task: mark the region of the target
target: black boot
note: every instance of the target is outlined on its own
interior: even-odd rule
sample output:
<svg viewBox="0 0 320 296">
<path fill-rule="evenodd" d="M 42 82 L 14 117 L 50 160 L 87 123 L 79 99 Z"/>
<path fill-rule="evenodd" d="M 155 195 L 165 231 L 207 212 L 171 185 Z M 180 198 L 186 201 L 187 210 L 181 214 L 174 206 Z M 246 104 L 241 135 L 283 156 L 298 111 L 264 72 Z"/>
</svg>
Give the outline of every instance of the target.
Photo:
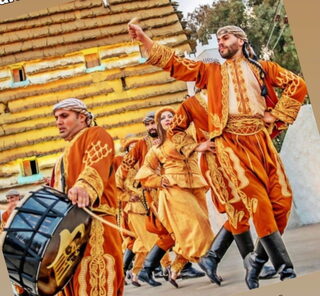
<svg viewBox="0 0 320 296">
<path fill-rule="evenodd" d="M 244 233 L 234 235 L 234 239 L 236 243 L 238 249 L 242 258 L 244 259 L 247 255 L 248 253 L 252 252 L 254 248 L 254 244 L 252 238 L 250 230 L 245 232 L 242 232 Z"/>
<path fill-rule="evenodd" d="M 265 251 L 260 242 L 259 242 L 255 250 L 247 255 L 244 260 L 244 266 L 246 270 L 245 280 L 247 285 L 249 289 L 255 289 L 259 287 L 259 276 L 263 268 L 265 263 L 268 261 L 268 257 Z"/>
<path fill-rule="evenodd" d="M 267 279 L 273 277 L 276 273 L 275 269 L 271 266 L 265 266 L 265 264 L 268 260 L 268 256 L 261 244 L 258 242 L 257 246 L 255 250 L 258 255 L 255 265 L 255 269 L 250 269 L 250 272 L 248 272 L 247 265 L 245 262 L 245 269 L 247 270 L 246 279 L 247 285 L 251 287 L 250 289 L 256 288 L 259 286 L 258 282 L 259 278 Z M 234 235 L 234 238 L 242 258 L 245 259 L 248 254 L 254 251 L 254 246 L 250 231 L 245 232 L 240 234 Z M 262 265 L 262 261 L 266 261 L 263 263 Z M 248 278 L 252 278 L 251 280 Z M 249 280 L 249 285 L 248 283 Z"/>
<path fill-rule="evenodd" d="M 275 269 L 280 275 L 280 279 L 283 280 L 296 277 L 291 260 L 285 246 L 280 233 L 277 231 L 269 235 L 260 239 L 261 244 L 267 253 Z"/>
<path fill-rule="evenodd" d="M 222 258 L 233 241 L 233 235 L 223 227 L 219 231 L 215 238 L 211 247 L 207 253 L 199 260 L 198 264 L 205 272 L 212 282 L 217 283 L 215 284 L 221 285 L 221 278 L 217 274 L 217 267 Z"/>
<path fill-rule="evenodd" d="M 123 264 L 124 271 L 125 277 L 128 269 L 129 271 L 129 268 L 135 256 L 135 254 L 131 251 L 133 250 L 127 249 L 126 248 L 124 255 L 123 262 L 124 266 Z"/>
<path fill-rule="evenodd" d="M 191 262 L 187 262 L 181 271 L 178 277 L 179 278 L 185 279 L 196 278 L 205 276 L 205 273 L 198 270 L 193 267 Z"/>
<path fill-rule="evenodd" d="M 273 266 L 270 266 L 264 265 L 260 273 L 259 278 L 260 279 L 269 279 L 273 277 L 277 274 L 277 272 Z M 260 256 L 261 257 L 268 261 L 269 258 L 260 241 L 260 239 L 257 244 L 256 249 L 258 253 Z"/>
<path fill-rule="evenodd" d="M 280 279 L 283 280 L 287 278 L 293 278 L 297 276 L 293 270 L 293 266 L 286 250 L 280 234 L 279 232 L 275 232 L 267 236 L 260 239 L 254 251 L 246 256 L 244 261 L 244 265 L 246 270 L 246 282 L 249 289 L 254 289 L 259 287 L 259 275 L 265 263 L 270 259 L 275 269 L 274 273 L 280 272 Z"/>
<path fill-rule="evenodd" d="M 152 273 L 155 268 L 159 265 L 160 261 L 165 254 L 167 252 L 156 245 L 150 250 L 150 251 L 145 259 L 143 268 L 140 272 L 138 276 L 138 279 L 142 281 L 147 283 L 152 286 L 157 286 L 161 285 L 161 283 L 154 280 Z"/>
</svg>

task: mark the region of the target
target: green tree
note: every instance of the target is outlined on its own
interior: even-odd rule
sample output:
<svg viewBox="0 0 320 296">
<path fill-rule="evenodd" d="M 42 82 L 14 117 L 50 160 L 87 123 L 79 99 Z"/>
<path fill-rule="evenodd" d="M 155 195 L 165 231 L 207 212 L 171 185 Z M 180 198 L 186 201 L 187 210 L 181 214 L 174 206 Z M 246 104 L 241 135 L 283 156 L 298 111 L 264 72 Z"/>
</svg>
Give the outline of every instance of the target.
<svg viewBox="0 0 320 296">
<path fill-rule="evenodd" d="M 186 28 L 191 39 L 198 40 L 203 44 L 207 44 L 210 36 L 216 32 L 219 27 L 232 24 L 239 26 L 245 30 L 251 44 L 258 56 L 263 56 L 263 49 L 267 44 L 269 50 L 272 50 L 271 60 L 277 62 L 286 68 L 298 74 L 302 74 L 297 54 L 283 4 L 278 0 L 250 0 L 246 1 L 238 0 L 219 0 L 212 3 L 212 6 L 206 5 L 201 5 L 187 16 Z"/>
<path fill-rule="evenodd" d="M 242 28 L 247 34 L 249 40 L 257 55 L 261 58 L 265 58 L 264 52 L 269 53 L 268 59 L 275 61 L 284 67 L 300 75 L 302 75 L 297 53 L 289 25 L 284 6 L 281 0 L 215 0 L 211 6 L 207 5 L 201 5 L 187 16 L 186 29 L 187 34 L 194 41 L 198 40 L 203 44 L 207 44 L 209 39 L 220 27 L 227 25 L 236 25 Z M 279 152 L 286 133 L 282 132 L 279 136 L 274 139 L 274 144 Z"/>
</svg>

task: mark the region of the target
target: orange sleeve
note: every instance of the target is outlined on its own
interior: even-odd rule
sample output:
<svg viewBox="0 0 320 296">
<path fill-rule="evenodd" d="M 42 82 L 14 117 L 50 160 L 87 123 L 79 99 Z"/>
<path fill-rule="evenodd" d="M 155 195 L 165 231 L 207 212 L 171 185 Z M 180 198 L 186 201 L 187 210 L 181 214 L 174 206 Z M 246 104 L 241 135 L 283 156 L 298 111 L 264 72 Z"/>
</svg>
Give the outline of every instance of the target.
<svg viewBox="0 0 320 296">
<path fill-rule="evenodd" d="M 112 174 L 114 153 L 114 145 L 111 137 L 102 127 L 94 127 L 87 133 L 83 148 L 84 150 L 84 156 L 82 160 L 83 168 L 78 177 L 74 185 L 84 188 L 89 194 L 92 205 L 99 201 L 105 189 L 108 185 L 109 179 Z"/>
<path fill-rule="evenodd" d="M 266 72 L 267 78 L 271 83 L 272 86 L 280 88 L 283 90 L 281 96 L 273 109 L 270 113 L 274 116 L 279 120 L 284 122 L 288 124 L 292 124 L 294 122 L 307 93 L 306 85 L 303 79 L 297 75 L 290 71 L 283 68 L 277 64 L 272 62 L 261 62 Z"/>
<path fill-rule="evenodd" d="M 175 54 L 174 50 L 168 47 L 159 44 L 154 42 L 149 54 L 148 63 L 152 65 L 157 66 L 170 73 L 171 76 L 179 80 L 186 81 L 195 81 L 198 88 L 206 88 L 208 80 L 208 73 L 207 69 L 208 65 L 200 61 L 194 61 L 184 58 L 180 57 Z"/>
</svg>

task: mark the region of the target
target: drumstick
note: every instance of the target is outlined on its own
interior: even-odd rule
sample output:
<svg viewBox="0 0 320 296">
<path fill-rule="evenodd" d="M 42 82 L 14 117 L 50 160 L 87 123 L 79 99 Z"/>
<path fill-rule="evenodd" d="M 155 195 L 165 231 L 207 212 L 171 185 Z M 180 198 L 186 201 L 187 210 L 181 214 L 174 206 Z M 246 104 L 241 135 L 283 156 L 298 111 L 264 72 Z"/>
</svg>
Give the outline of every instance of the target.
<svg viewBox="0 0 320 296">
<path fill-rule="evenodd" d="M 134 233 L 121 227 L 120 227 L 117 225 L 103 219 L 99 216 L 95 214 L 90 210 L 87 208 L 82 208 L 84 211 L 94 218 L 107 225 L 124 233 L 130 236 L 135 238 L 137 236 Z"/>
</svg>

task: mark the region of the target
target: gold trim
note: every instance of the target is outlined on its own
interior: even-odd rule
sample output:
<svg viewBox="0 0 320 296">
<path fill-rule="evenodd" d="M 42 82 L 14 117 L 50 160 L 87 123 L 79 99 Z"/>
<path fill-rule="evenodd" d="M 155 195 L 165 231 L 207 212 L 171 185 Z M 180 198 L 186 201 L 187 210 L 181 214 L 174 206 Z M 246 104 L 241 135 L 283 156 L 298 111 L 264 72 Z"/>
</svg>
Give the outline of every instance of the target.
<svg viewBox="0 0 320 296">
<path fill-rule="evenodd" d="M 201 93 L 197 93 L 195 96 L 195 97 L 199 103 L 204 109 L 207 113 L 209 113 L 208 108 L 208 104 L 202 96 Z"/>
<path fill-rule="evenodd" d="M 302 104 L 296 100 L 288 96 L 283 94 L 272 111 L 270 113 L 278 119 L 286 123 L 291 124 L 293 123 L 296 118 Z"/>
<path fill-rule="evenodd" d="M 101 222 L 93 219 L 89 242 L 88 243 L 90 247 L 90 255 L 83 258 L 81 262 L 80 268 L 80 272 L 78 277 L 79 285 L 79 295 L 84 296 L 88 296 L 87 290 L 87 280 L 86 276 L 89 271 L 89 281 L 90 287 L 89 296 L 93 296 L 102 295 L 112 296 L 114 291 L 115 267 L 115 262 L 113 257 L 109 254 L 105 254 L 104 249 L 104 228 Z"/>
<path fill-rule="evenodd" d="M 152 65 L 164 68 L 174 54 L 174 50 L 168 47 L 162 45 L 156 42 L 154 42 L 151 48 L 147 62 L 148 63 Z"/>
<path fill-rule="evenodd" d="M 214 138 L 222 134 L 222 132 L 227 123 L 229 110 L 228 112 L 229 100 L 229 79 L 228 75 L 227 64 L 223 63 L 221 66 L 222 85 L 221 94 L 221 106 L 222 104 L 221 112 L 221 116 L 220 118 L 219 114 L 214 114 L 210 113 L 210 115 L 209 119 L 210 119 L 213 126 L 214 126 L 214 130 L 210 132 L 210 138 Z M 217 117 L 219 117 L 219 121 L 218 123 Z"/>
<path fill-rule="evenodd" d="M 84 188 L 88 193 L 90 197 L 91 203 L 92 206 L 96 199 L 102 196 L 104 188 L 104 184 L 102 179 L 100 175 L 95 168 L 94 168 L 90 166 L 86 166 L 81 172 L 74 186 L 78 186 Z"/>
<path fill-rule="evenodd" d="M 103 146 L 100 140 L 99 140 L 95 143 L 91 143 L 91 144 L 85 152 L 84 155 L 82 162 L 83 164 L 84 162 L 85 166 L 91 166 L 96 163 L 97 163 L 103 159 L 107 158 L 110 153 L 112 152 L 112 148 L 109 148 L 108 144 L 106 142 Z"/>
<path fill-rule="evenodd" d="M 228 121 L 224 131 L 227 132 L 234 134 L 241 135 L 251 135 L 255 134 L 259 132 L 263 129 L 265 128 L 264 123 L 261 117 L 262 116 L 238 115 L 229 115 Z"/>
</svg>

